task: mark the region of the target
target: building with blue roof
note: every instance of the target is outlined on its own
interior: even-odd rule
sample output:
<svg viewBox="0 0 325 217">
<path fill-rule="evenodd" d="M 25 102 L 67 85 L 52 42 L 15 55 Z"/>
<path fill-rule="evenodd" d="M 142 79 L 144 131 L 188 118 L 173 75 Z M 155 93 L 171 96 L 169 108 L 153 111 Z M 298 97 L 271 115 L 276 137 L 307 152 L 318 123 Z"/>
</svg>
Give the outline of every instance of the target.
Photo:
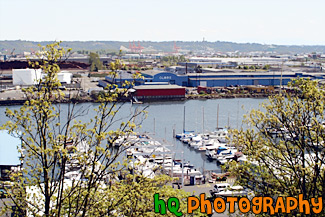
<svg viewBox="0 0 325 217">
<path fill-rule="evenodd" d="M 266 86 L 283 85 L 287 85 L 292 79 L 301 78 L 312 79 L 310 80 L 318 79 L 320 80 L 325 79 L 325 73 L 289 72 L 278 72 L 262 71 L 250 72 L 238 70 L 227 70 L 217 69 L 203 68 L 200 73 L 181 73 L 156 70 L 149 70 L 142 73 L 144 79 L 135 79 L 135 86 L 153 83 L 159 84 L 159 83 L 176 85 L 186 87 L 196 87 L 200 86 L 209 87 L 226 87 L 240 85 L 244 86 L 251 85 L 262 85 Z M 113 79 L 106 77 L 105 81 L 101 81 L 100 85 L 105 87 L 105 83 L 114 83 L 119 86 L 126 81 L 133 81 L 132 75 L 129 72 L 128 75 L 124 73 L 117 78 Z"/>
<path fill-rule="evenodd" d="M 213 72 L 207 73 L 196 73 L 188 74 L 189 86 L 194 87 L 202 86 L 209 87 L 224 87 L 240 85 L 244 86 L 251 85 L 262 85 L 266 86 L 283 85 L 287 85 L 292 79 L 301 78 L 312 79 L 310 80 L 317 79 L 325 79 L 325 74 L 323 73 L 312 74 L 310 73 L 280 72 L 221 72 L 217 73 Z"/>
</svg>

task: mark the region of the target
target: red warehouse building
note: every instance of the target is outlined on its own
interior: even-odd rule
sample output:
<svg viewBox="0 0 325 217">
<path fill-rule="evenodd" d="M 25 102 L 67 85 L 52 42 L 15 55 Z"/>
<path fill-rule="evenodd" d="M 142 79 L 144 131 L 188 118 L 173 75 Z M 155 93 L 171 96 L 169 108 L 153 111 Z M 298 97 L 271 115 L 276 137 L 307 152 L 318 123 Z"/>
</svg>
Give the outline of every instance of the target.
<svg viewBox="0 0 325 217">
<path fill-rule="evenodd" d="M 144 100 L 160 100 L 164 99 L 173 100 L 181 100 L 185 99 L 185 87 L 183 87 L 176 85 L 144 85 L 140 86 L 136 86 L 134 87 L 135 91 L 134 97 L 135 95 L 137 99 Z"/>
</svg>

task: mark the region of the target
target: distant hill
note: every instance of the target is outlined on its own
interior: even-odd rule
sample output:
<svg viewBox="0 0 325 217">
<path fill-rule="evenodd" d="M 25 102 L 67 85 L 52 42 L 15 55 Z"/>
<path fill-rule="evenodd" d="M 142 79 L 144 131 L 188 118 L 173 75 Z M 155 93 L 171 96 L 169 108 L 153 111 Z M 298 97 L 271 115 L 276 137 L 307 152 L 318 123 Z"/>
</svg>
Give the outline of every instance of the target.
<svg viewBox="0 0 325 217">
<path fill-rule="evenodd" d="M 177 47 L 184 51 L 191 51 L 195 52 L 200 51 L 227 52 L 254 52 L 263 51 L 261 52 L 273 51 L 279 54 L 290 54 L 305 53 L 318 52 L 325 53 L 325 45 L 301 46 L 292 45 L 288 46 L 282 45 L 267 45 L 255 43 L 244 43 L 224 42 L 220 41 L 212 42 L 203 41 L 205 42 L 194 41 L 190 42 L 186 41 L 176 41 Z M 75 51 L 79 51 L 84 50 L 93 51 L 118 52 L 122 45 L 125 48 L 129 48 L 129 42 L 113 41 L 66 41 L 61 44 L 62 46 L 71 48 Z M 25 51 L 29 52 L 38 50 L 38 44 L 45 45 L 51 43 L 50 41 L 39 42 L 15 40 L 6 40 L 4 41 L 0 41 L 0 52 L 4 54 L 9 54 L 14 49 L 16 54 L 21 53 Z M 174 47 L 174 41 L 153 42 L 151 41 L 140 41 L 141 46 L 151 51 L 155 51 L 172 52 Z M 137 47 L 139 42 L 134 42 Z"/>
</svg>

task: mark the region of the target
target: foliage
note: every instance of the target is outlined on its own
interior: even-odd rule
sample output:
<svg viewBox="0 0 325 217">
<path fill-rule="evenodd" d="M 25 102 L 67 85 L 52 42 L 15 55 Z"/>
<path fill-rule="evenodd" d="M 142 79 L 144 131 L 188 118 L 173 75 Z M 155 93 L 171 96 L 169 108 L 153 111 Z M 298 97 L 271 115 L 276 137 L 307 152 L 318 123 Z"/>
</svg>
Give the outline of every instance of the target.
<svg viewBox="0 0 325 217">
<path fill-rule="evenodd" d="M 202 90 L 198 93 L 201 95 L 205 95 L 207 93 L 203 90 Z"/>
<path fill-rule="evenodd" d="M 99 77 L 104 78 L 110 73 L 90 73 L 89 72 L 88 77 Z"/>
<path fill-rule="evenodd" d="M 270 66 L 271 65 L 266 64 L 263 68 L 265 70 L 269 70 Z"/>
<path fill-rule="evenodd" d="M 164 66 L 170 66 L 177 65 L 178 62 L 186 62 L 186 58 L 182 55 L 180 56 L 165 56 L 161 58 L 161 61 Z"/>
<path fill-rule="evenodd" d="M 109 207 L 117 207 L 118 212 L 114 213 L 109 213 L 113 216 L 122 216 L 122 215 L 131 217 L 144 216 L 150 217 L 153 216 L 161 216 L 161 214 L 154 212 L 154 199 L 153 194 L 158 193 L 161 199 L 164 199 L 167 205 L 167 200 L 171 197 L 177 197 L 180 201 L 180 208 L 178 211 L 186 215 L 187 209 L 187 198 L 191 193 L 187 193 L 182 190 L 175 189 L 165 184 L 172 181 L 172 179 L 165 175 L 156 176 L 156 177 L 152 179 L 146 178 L 140 175 L 133 176 L 129 174 L 125 180 L 112 187 L 113 188 L 109 191 L 112 195 L 114 199 L 109 204 L 108 202 Z M 175 216 L 175 215 L 167 211 L 166 216 Z"/>
<path fill-rule="evenodd" d="M 105 68 L 100 60 L 99 55 L 96 53 L 90 52 L 89 57 L 90 70 L 93 71 L 98 71 L 104 69 L 105 69 Z"/>
<path fill-rule="evenodd" d="M 324 110 L 325 90 L 317 85 L 317 81 L 313 81 L 301 79 L 297 79 L 289 83 L 289 87 L 294 88 L 295 93 L 274 96 L 270 97 L 268 103 L 262 104 L 262 108 L 258 110 L 252 110 L 245 120 L 248 130 L 233 130 L 233 141 L 236 145 L 241 147 L 242 151 L 247 157 L 247 162 L 240 164 L 233 162 L 229 164 L 231 172 L 238 177 L 238 182 L 242 185 L 250 188 L 254 190 L 256 195 L 271 196 L 275 198 L 279 196 L 297 196 L 302 193 L 304 199 L 308 199 L 325 195 L 325 163 L 324 142 L 325 136 L 324 129 Z M 297 213 L 292 214 L 294 217 Z"/>
<path fill-rule="evenodd" d="M 299 46 L 291 45 L 293 46 L 281 45 L 273 45 L 271 49 L 269 45 L 265 45 L 254 43 L 238 43 L 217 41 L 215 42 L 207 42 L 203 43 L 199 41 L 195 42 L 178 41 L 177 44 L 179 46 L 184 50 L 188 50 L 196 52 L 199 51 L 206 51 L 207 48 L 210 48 L 216 51 L 221 52 L 233 52 L 237 51 L 242 52 L 270 51 L 278 53 L 309 53 L 315 51 L 321 53 L 325 53 L 325 45 L 303 46 Z M 97 51 L 103 54 L 108 53 L 112 53 L 112 51 L 118 52 L 121 46 L 129 47 L 129 42 L 115 41 L 70 41 L 62 43 L 63 47 L 70 47 L 74 50 L 78 50 Z M 32 49 L 37 49 L 37 45 L 39 42 L 43 46 L 52 42 L 48 41 L 36 42 L 16 40 L 7 40 L 5 41 L 0 41 L 0 48 L 6 50 L 11 50 L 16 48 L 16 52 L 30 51 Z M 174 45 L 174 41 L 164 42 L 158 42 L 144 41 L 140 43 L 144 47 L 151 47 L 159 51 L 172 52 Z"/>
<path fill-rule="evenodd" d="M 88 123 L 81 122 L 78 117 L 88 115 L 88 109 L 71 102 L 65 106 L 61 106 L 60 102 L 64 95 L 60 88 L 60 84 L 57 78 L 57 74 L 60 70 L 58 64 L 63 57 L 67 56 L 71 49 L 65 50 L 58 42 L 40 48 L 42 52 L 38 54 L 41 61 L 32 63 L 32 67 L 40 67 L 46 76 L 38 81 L 38 85 L 30 87 L 24 90 L 27 97 L 25 104 L 18 109 L 13 111 L 6 109 L 6 116 L 11 120 L 1 127 L 22 140 L 22 147 L 21 152 L 24 157 L 22 170 L 11 174 L 12 188 L 6 189 L 8 196 L 16 206 L 19 214 L 23 216 L 101 216 L 106 211 L 102 209 L 102 203 L 116 201 L 117 195 L 123 203 L 124 194 L 117 194 L 117 189 L 122 187 L 123 183 L 116 178 L 120 172 L 128 171 L 128 160 L 118 160 L 119 156 L 129 147 L 126 145 L 128 136 L 132 135 L 139 126 L 134 121 L 137 116 L 141 121 L 146 114 L 144 109 L 131 112 L 127 120 L 117 119 L 117 113 L 123 105 L 120 101 L 120 97 L 126 96 L 128 90 L 126 87 L 132 86 L 132 82 L 125 82 L 120 89 L 114 84 L 108 85 L 106 90 L 98 96 L 98 105 L 95 109 L 95 116 L 88 118 Z M 154 182 L 143 178 L 140 195 L 149 195 L 148 186 Z M 119 59 L 111 64 L 111 76 L 116 76 L 119 69 L 123 65 Z M 124 208 L 120 203 L 113 203 L 106 212 Z M 126 138 L 120 147 L 112 146 L 121 135 Z M 5 211 L 12 207 L 5 203 L 6 207 Z M 141 77 L 136 73 L 134 77 Z"/>
</svg>

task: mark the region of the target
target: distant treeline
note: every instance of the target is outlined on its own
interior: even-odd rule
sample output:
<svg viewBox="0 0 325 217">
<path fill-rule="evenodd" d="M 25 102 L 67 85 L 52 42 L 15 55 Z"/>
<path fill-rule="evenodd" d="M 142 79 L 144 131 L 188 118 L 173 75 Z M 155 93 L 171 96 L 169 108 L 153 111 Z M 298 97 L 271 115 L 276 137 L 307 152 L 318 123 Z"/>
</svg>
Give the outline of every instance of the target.
<svg viewBox="0 0 325 217">
<path fill-rule="evenodd" d="M 138 42 L 136 41 L 136 47 L 140 42 L 141 47 L 148 48 L 158 51 L 169 52 L 174 52 L 174 43 L 181 50 L 191 52 L 204 51 L 227 52 L 247 52 L 262 51 L 264 52 L 271 51 L 281 54 L 288 54 L 307 53 L 318 52 L 325 53 L 325 45 L 302 46 L 290 45 L 292 46 L 280 45 L 267 45 L 255 43 L 243 43 L 223 42 L 219 41 L 213 42 L 201 41 L 194 41 L 190 42 L 186 41 L 166 41 L 162 42 L 142 41 Z M 130 43 L 133 44 L 133 42 L 109 41 L 66 41 L 61 44 L 64 47 L 71 48 L 75 51 L 105 51 L 108 53 L 118 52 L 121 46 L 129 48 Z M 32 41 L 12 40 L 7 40 L 3 41 L 0 41 L 0 52 L 3 54 L 10 54 L 13 48 L 15 53 L 30 52 L 38 50 L 38 44 L 45 45 L 53 42 L 50 41 L 36 42 Z"/>
</svg>

